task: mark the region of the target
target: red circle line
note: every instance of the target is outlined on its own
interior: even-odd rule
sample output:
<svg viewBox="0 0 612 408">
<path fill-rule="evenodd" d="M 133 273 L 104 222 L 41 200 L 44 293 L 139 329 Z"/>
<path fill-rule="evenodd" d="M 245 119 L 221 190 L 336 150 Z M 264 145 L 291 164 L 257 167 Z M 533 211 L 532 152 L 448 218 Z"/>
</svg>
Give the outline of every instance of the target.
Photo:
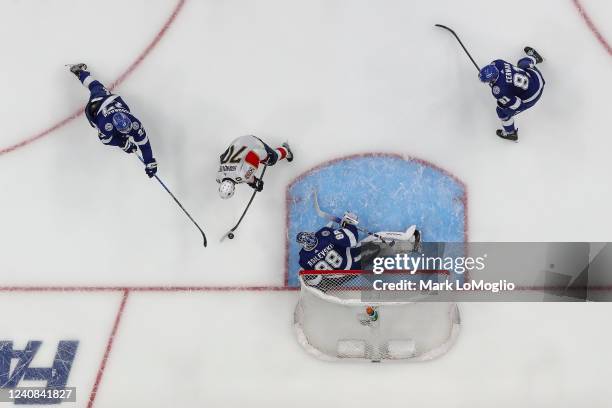
<svg viewBox="0 0 612 408">
<path fill-rule="evenodd" d="M 110 89 L 114 88 L 123 82 L 143 61 L 148 55 L 157 45 L 170 27 L 185 4 L 186 0 L 179 0 L 172 13 L 168 19 L 151 42 L 129 67 L 111 84 Z M 0 149 L 0 156 L 25 146 L 52 133 L 56 130 L 64 126 L 81 115 L 83 110 L 79 109 L 66 118 L 39 132 L 15 144 Z M 612 54 L 612 47 L 597 27 L 590 17 L 580 0 L 571 0 L 588 27 L 610 56 Z"/>
<path fill-rule="evenodd" d="M 117 79 L 113 81 L 109 87 L 112 90 L 124 81 L 131 74 L 132 74 L 154 49 L 164 36 L 185 4 L 186 0 L 179 0 L 177 4 L 174 8 L 171 14 L 162 27 L 147 46 L 138 56 L 135 60 Z M 69 116 L 47 128 L 13 145 L 0 149 L 0 156 L 25 146 L 50 134 L 56 130 L 66 125 L 78 117 L 84 112 L 81 107 Z"/>
<path fill-rule="evenodd" d="M 584 7 L 579 0 L 572 0 L 577 10 L 584 20 L 586 24 L 609 55 L 612 55 L 612 46 L 608 42 L 604 36 L 592 20 Z"/>
</svg>

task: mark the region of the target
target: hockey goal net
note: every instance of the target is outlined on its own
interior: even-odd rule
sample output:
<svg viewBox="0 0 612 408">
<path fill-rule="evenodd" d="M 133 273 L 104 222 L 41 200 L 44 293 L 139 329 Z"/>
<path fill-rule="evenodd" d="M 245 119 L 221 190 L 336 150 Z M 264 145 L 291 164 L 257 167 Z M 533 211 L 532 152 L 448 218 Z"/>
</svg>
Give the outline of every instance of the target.
<svg viewBox="0 0 612 408">
<path fill-rule="evenodd" d="M 448 351 L 459 333 L 460 321 L 459 311 L 455 303 L 431 301 L 426 292 L 408 294 L 400 290 L 379 290 L 383 282 L 397 284 L 426 279 L 438 281 L 449 278 L 435 272 L 411 274 L 407 271 L 385 272 L 384 276 L 374 274 L 370 271 L 301 271 L 300 276 L 300 298 L 295 310 L 294 325 L 299 343 L 310 353 L 322 359 L 330 360 L 347 359 L 358 359 L 374 361 L 393 360 L 422 361 L 433 359 Z"/>
</svg>

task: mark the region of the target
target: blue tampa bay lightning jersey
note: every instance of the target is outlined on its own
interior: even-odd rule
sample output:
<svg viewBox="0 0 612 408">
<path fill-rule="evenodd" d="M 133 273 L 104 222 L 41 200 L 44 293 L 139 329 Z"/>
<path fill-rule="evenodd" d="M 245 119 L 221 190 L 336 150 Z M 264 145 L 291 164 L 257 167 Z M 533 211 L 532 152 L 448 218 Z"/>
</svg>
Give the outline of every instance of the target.
<svg viewBox="0 0 612 408">
<path fill-rule="evenodd" d="M 530 107 L 531 104 L 536 101 L 541 94 L 544 86 L 544 79 L 536 68 L 530 68 L 522 69 L 503 60 L 494 60 L 491 65 L 496 66 L 500 73 L 498 79 L 492 84 L 492 93 L 501 108 L 509 109 L 513 111 L 520 111 Z"/>
<path fill-rule="evenodd" d="M 331 228 L 331 223 L 315 233 L 315 241 L 311 247 L 301 249 L 299 255 L 299 264 L 305 270 L 361 270 L 360 257 L 360 245 L 358 241 L 358 231 L 355 225 L 348 225 L 344 228 L 336 229 Z"/>
<path fill-rule="evenodd" d="M 145 163 L 150 163 L 153 159 L 152 150 L 145 130 L 140 121 L 130 112 L 130 108 L 120 96 L 112 93 L 100 82 L 92 78 L 91 74 L 86 71 L 82 71 L 79 75 L 79 79 L 90 91 L 90 99 L 85 109 L 86 116 L 92 127 L 98 129 L 98 137 L 103 144 L 115 146 L 124 146 L 127 139 L 132 139 L 141 152 Z M 131 127 L 128 133 L 122 133 L 117 130 L 113 124 L 112 118 L 115 113 L 122 113 L 128 117 L 131 122 Z"/>
</svg>

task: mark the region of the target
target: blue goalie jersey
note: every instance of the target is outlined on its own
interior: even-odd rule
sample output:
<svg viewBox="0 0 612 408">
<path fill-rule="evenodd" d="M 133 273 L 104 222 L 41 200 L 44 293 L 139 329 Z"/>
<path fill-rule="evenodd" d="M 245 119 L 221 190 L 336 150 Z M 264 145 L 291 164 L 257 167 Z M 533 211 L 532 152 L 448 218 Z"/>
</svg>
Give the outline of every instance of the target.
<svg viewBox="0 0 612 408">
<path fill-rule="evenodd" d="M 313 238 L 309 244 L 304 246 L 299 253 L 299 264 L 305 270 L 361 270 L 360 255 L 360 245 L 358 241 L 358 231 L 355 225 L 348 225 L 344 228 L 336 229 L 331 228 L 332 224 L 330 223 L 315 233 Z"/>
</svg>

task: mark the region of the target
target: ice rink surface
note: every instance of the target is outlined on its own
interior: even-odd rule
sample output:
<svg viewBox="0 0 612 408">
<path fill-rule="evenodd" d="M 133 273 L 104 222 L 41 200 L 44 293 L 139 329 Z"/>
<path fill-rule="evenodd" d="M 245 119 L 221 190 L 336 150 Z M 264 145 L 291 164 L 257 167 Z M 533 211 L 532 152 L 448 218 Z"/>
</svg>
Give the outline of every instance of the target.
<svg viewBox="0 0 612 408">
<path fill-rule="evenodd" d="M 73 339 L 80 341 L 68 385 L 77 387 L 78 407 L 165 407 L 169 406 L 256 407 L 372 406 L 469 407 L 609 407 L 612 393 L 606 382 L 612 373 L 608 304 L 462 304 L 462 334 L 449 354 L 433 362 L 417 364 L 333 364 L 316 361 L 298 346 L 291 328 L 297 292 L 284 287 L 286 234 L 285 189 L 295 178 L 319 164 L 347 155 L 375 152 L 409 155 L 443 168 L 466 184 L 468 199 L 468 238 L 473 241 L 612 241 L 611 191 L 607 176 L 612 173 L 608 78 L 612 65 L 612 4 L 602 0 L 552 0 L 494 3 L 478 0 L 417 2 L 348 0 L 178 1 L 59 1 L 22 0 L 0 3 L 0 48 L 3 56 L 0 149 L 0 307 L 4 312 L 0 340 L 12 340 L 22 348 L 28 340 L 41 340 L 50 348 L 33 363 L 49 367 L 55 341 Z M 211 244 L 203 250 L 198 234 L 156 182 L 148 180 L 136 158 L 102 145 L 80 112 L 88 93 L 63 65 L 86 61 L 95 77 L 121 94 L 146 127 L 159 165 L 159 174 L 205 228 Z M 547 59 L 541 68 L 548 85 L 537 107 L 516 117 L 521 139 L 517 145 L 494 137 L 498 123 L 489 89 L 478 82 L 475 70 L 451 36 L 432 26 L 439 22 L 456 29 L 480 65 L 499 57 L 516 62 L 524 45 L 536 46 Z M 234 240 L 220 244 L 217 239 L 234 224 L 251 192 L 244 188 L 229 202 L 217 198 L 215 178 L 218 157 L 233 138 L 250 132 L 275 145 L 289 139 L 296 154 L 294 163 L 280 163 L 266 174 L 266 185 Z"/>
</svg>

